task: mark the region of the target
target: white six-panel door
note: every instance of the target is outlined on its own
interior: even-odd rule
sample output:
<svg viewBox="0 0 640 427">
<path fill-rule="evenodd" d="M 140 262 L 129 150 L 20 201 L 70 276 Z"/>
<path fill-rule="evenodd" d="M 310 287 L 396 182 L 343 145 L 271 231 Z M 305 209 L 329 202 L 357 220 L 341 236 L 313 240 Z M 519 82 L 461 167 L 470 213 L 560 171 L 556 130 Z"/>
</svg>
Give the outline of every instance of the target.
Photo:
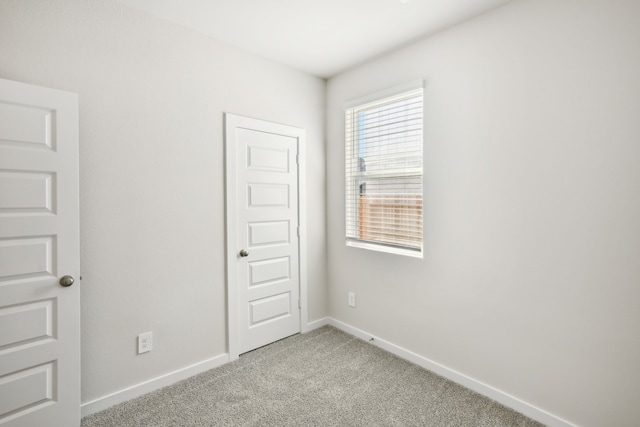
<svg viewBox="0 0 640 427">
<path fill-rule="evenodd" d="M 233 333 L 237 333 L 237 349 L 240 354 L 291 335 L 300 332 L 301 305 L 300 296 L 299 191 L 298 154 L 304 133 L 301 129 L 228 114 L 225 116 L 227 160 L 227 233 L 230 305 L 230 342 L 234 341 Z M 233 349 L 229 352 L 233 358 Z"/>
<path fill-rule="evenodd" d="M 75 94 L 0 79 L 0 426 L 80 426 L 80 319 L 78 185 L 78 100 Z"/>
</svg>

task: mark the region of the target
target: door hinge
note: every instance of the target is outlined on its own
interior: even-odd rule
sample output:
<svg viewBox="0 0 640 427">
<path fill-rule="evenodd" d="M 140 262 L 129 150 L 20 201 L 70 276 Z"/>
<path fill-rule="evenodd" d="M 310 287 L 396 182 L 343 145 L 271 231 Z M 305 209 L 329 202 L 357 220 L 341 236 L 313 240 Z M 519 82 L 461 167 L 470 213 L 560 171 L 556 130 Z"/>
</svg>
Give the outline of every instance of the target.
<svg viewBox="0 0 640 427">
<path fill-rule="evenodd" d="M 300 157 L 298 153 L 296 156 L 296 164 L 298 164 L 299 166 L 300 162 Z"/>
<path fill-rule="evenodd" d="M 298 299 L 298 308 L 301 309 L 301 299 Z"/>
<path fill-rule="evenodd" d="M 297 227 L 297 236 L 300 237 L 300 227 Z"/>
</svg>

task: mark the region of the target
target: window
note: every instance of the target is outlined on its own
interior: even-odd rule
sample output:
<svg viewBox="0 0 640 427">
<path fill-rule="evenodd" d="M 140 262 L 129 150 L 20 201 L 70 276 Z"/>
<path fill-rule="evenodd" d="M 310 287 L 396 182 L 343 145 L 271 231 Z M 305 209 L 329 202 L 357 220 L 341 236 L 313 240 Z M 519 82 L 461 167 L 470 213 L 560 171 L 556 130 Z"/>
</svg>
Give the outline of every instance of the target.
<svg viewBox="0 0 640 427">
<path fill-rule="evenodd" d="M 345 142 L 346 196 L 346 244 L 351 246 L 418 257 L 422 257 L 423 227 L 422 161 L 423 157 L 423 84 L 419 82 L 349 103 L 345 111 L 346 138 Z"/>
</svg>

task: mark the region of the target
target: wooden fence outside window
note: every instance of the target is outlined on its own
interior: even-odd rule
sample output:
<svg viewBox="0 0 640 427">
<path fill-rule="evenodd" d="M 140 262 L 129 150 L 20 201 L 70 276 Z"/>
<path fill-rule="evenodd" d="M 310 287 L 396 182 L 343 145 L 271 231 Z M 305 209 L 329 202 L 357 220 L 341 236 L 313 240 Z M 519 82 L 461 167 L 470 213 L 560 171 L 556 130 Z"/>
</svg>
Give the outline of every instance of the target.
<svg viewBox="0 0 640 427">
<path fill-rule="evenodd" d="M 363 240 L 420 248 L 422 240 L 422 215 L 423 203 L 422 196 L 413 194 L 403 195 L 379 195 L 360 194 L 359 199 L 359 238 Z"/>
</svg>

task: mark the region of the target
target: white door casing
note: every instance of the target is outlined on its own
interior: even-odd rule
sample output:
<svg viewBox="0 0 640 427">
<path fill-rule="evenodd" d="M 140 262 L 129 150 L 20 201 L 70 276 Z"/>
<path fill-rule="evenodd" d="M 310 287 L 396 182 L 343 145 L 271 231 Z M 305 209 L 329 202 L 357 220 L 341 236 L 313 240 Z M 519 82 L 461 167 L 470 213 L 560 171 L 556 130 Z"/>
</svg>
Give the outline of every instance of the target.
<svg viewBox="0 0 640 427">
<path fill-rule="evenodd" d="M 228 341 L 230 360 L 236 360 L 240 354 L 299 332 L 304 331 L 307 317 L 305 252 L 305 218 L 304 179 L 304 129 L 297 128 L 225 113 L 226 186 L 227 242 Z"/>
<path fill-rule="evenodd" d="M 78 97 L 74 94 L 0 79 L 0 426 L 80 426 L 80 318 L 78 168 Z M 67 287 L 59 285 L 64 275 L 75 277 L 75 283 Z"/>
</svg>

